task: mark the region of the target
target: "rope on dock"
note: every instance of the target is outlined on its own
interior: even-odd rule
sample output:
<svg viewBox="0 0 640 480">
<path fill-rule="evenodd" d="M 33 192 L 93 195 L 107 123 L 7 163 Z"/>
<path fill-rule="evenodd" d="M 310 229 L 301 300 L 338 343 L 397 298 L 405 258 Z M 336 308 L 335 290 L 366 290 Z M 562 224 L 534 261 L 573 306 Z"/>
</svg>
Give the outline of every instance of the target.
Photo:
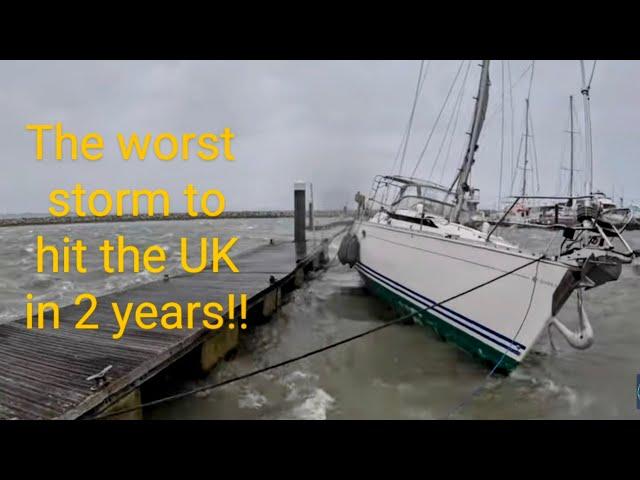
<svg viewBox="0 0 640 480">
<path fill-rule="evenodd" d="M 127 413 L 148 407 L 155 406 L 189 396 L 202 391 L 215 389 L 293 363 L 318 354 L 392 326 L 403 322 L 410 318 L 438 307 L 515 273 L 533 264 L 537 264 L 547 256 L 542 255 L 529 262 L 487 281 L 430 306 L 414 312 L 409 313 L 357 334 L 280 362 L 216 383 L 204 385 L 172 395 L 167 396 L 132 407 L 94 416 L 90 418 L 94 420 L 107 418 Z M 489 374 L 493 374 L 503 360 L 504 355 Z"/>
</svg>

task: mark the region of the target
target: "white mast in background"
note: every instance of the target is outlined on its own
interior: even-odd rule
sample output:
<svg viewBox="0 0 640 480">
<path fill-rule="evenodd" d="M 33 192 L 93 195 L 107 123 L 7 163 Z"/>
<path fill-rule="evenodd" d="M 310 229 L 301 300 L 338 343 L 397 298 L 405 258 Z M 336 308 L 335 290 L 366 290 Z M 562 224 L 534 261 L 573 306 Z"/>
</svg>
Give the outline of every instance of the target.
<svg viewBox="0 0 640 480">
<path fill-rule="evenodd" d="M 525 110 L 525 121 L 526 125 L 525 130 L 524 160 L 523 173 L 523 180 L 521 194 L 522 198 L 526 196 L 526 185 L 528 165 L 528 157 L 529 119 L 529 100 L 528 96 L 525 100 L 526 105 Z M 524 206 L 524 199 L 523 204 Z"/>
<path fill-rule="evenodd" d="M 593 164 L 592 141 L 590 110 L 590 79 L 588 84 L 587 82 L 585 72 L 584 59 L 579 62 L 581 66 L 582 82 L 583 86 L 581 92 L 583 96 L 584 105 L 585 127 L 586 159 L 588 174 L 588 194 L 593 194 Z"/>
<path fill-rule="evenodd" d="M 574 139 L 573 112 L 573 97 L 572 95 L 569 97 L 570 101 L 570 138 L 570 168 L 569 191 L 569 197 L 573 197 L 574 191 Z"/>
</svg>

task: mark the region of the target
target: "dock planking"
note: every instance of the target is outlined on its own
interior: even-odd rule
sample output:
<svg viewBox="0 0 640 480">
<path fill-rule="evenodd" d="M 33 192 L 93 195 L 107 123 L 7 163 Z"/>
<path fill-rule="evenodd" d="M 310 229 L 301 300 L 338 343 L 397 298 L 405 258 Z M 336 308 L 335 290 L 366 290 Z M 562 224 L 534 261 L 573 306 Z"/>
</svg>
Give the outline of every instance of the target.
<svg viewBox="0 0 640 480">
<path fill-rule="evenodd" d="M 90 416 L 116 406 L 149 379 L 196 348 L 202 348 L 203 369 L 211 368 L 237 341 L 239 327 L 232 330 L 225 326 L 218 330 L 204 329 L 198 321 L 193 329 L 166 330 L 161 328 L 145 330 L 130 322 L 122 338 L 116 341 L 111 336 L 119 329 L 110 304 L 151 302 L 159 309 L 167 301 L 175 302 L 185 308 L 188 302 L 224 302 L 228 293 L 247 293 L 249 314 L 246 322 L 251 330 L 252 310 L 262 312 L 269 296 L 278 295 L 298 282 L 302 273 L 319 265 L 326 253 L 327 242 L 307 242 L 306 253 L 302 255 L 294 242 L 270 243 L 238 255 L 233 259 L 241 272 L 235 273 L 228 271 L 187 274 L 138 286 L 125 291 L 101 296 L 90 321 L 100 325 L 99 330 L 76 330 L 75 325 L 88 308 L 85 304 L 60 307 L 60 328 L 27 329 L 25 318 L 0 325 L 0 419 L 75 419 Z M 106 383 L 100 386 L 86 379 L 109 366 Z"/>
</svg>

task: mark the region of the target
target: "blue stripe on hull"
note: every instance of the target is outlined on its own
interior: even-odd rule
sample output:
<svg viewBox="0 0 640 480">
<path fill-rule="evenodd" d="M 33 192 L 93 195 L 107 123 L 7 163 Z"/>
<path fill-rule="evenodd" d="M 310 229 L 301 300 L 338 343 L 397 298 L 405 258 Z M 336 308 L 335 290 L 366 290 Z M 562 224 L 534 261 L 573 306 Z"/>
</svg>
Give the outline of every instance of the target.
<svg viewBox="0 0 640 480">
<path fill-rule="evenodd" d="M 521 350 L 527 347 L 495 331 L 452 310 L 443 306 L 439 306 L 430 310 L 434 312 L 471 331 L 501 348 L 509 351 L 518 356 L 522 354 Z M 392 280 L 358 261 L 356 268 L 363 274 L 383 284 L 388 288 L 400 294 L 410 298 L 416 305 L 420 309 L 433 306 L 436 302 Z M 488 334 L 498 337 L 500 340 L 490 337 Z"/>
</svg>

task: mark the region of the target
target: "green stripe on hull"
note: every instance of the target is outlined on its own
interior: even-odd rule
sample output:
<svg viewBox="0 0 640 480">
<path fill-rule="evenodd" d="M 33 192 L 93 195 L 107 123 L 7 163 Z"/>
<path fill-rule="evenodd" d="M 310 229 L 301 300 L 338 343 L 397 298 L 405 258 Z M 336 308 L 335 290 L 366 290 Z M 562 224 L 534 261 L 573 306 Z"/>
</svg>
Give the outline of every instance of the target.
<svg viewBox="0 0 640 480">
<path fill-rule="evenodd" d="M 423 326 L 429 326 L 442 338 L 455 344 L 475 358 L 492 368 L 499 362 L 498 372 L 507 373 L 515 369 L 520 363 L 507 355 L 503 356 L 504 352 L 498 350 L 477 339 L 428 311 L 417 313 L 414 317 L 415 321 Z M 401 314 L 419 312 L 420 308 L 381 284 L 371 279 L 365 275 L 361 274 L 368 288 L 376 295 L 391 305 Z"/>
</svg>

